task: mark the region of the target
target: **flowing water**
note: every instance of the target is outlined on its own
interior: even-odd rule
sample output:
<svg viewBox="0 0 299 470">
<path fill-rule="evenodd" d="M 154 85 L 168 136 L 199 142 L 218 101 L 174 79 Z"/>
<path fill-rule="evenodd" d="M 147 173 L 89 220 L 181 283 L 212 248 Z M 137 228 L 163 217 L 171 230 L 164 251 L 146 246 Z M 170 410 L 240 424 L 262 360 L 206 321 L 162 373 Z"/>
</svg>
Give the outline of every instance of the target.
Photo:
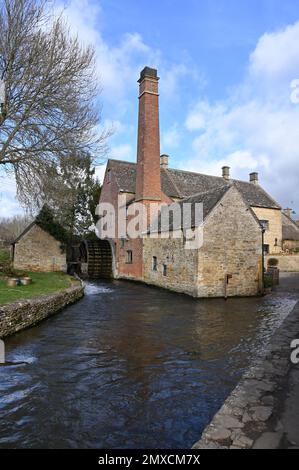
<svg viewBox="0 0 299 470">
<path fill-rule="evenodd" d="M 21 363 L 0 368 L 0 448 L 182 448 L 191 447 L 253 359 L 260 353 L 274 330 L 294 305 L 293 297 L 270 296 L 264 298 L 195 300 L 189 297 L 125 281 L 88 283 L 85 298 L 35 327 L 6 339 L 6 356 L 10 363 Z"/>
</svg>

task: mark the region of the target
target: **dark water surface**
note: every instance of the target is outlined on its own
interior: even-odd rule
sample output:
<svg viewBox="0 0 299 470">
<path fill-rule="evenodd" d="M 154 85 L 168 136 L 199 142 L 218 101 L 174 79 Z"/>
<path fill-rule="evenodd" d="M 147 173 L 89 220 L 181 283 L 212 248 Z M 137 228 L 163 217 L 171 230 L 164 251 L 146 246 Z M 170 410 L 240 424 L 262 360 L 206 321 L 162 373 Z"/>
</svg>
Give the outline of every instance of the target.
<svg viewBox="0 0 299 470">
<path fill-rule="evenodd" d="M 249 363 L 258 353 L 294 302 L 277 296 L 260 299 L 198 300 L 161 290 L 123 281 L 89 284 L 84 299 L 34 328 L 22 332 L 6 340 L 7 361 L 29 362 L 28 364 L 0 367 L 0 448 L 36 447 L 53 448 L 174 448 L 191 447 L 237 382 Z"/>
</svg>

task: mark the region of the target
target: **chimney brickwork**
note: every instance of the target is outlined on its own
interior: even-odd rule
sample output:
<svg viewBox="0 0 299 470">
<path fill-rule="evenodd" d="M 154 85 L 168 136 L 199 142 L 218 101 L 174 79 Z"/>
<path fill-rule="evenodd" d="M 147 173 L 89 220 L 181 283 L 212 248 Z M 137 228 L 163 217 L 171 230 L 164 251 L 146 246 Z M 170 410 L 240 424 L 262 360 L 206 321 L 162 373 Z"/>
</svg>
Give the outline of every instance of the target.
<svg viewBox="0 0 299 470">
<path fill-rule="evenodd" d="M 139 84 L 139 104 L 138 127 L 137 158 L 136 193 L 136 201 L 161 201 L 161 195 L 160 157 L 159 108 L 158 79 L 157 70 L 145 66 L 140 75 Z"/>
</svg>

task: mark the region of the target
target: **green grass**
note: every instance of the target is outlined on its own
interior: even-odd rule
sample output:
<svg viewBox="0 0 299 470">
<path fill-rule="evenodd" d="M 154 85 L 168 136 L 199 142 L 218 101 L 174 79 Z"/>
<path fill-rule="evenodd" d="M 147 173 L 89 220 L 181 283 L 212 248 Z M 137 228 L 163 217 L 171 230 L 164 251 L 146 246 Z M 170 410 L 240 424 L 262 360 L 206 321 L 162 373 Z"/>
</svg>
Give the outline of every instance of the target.
<svg viewBox="0 0 299 470">
<path fill-rule="evenodd" d="M 34 273 L 28 272 L 27 275 L 31 277 L 33 281 L 31 285 L 25 286 L 7 287 L 7 281 L 0 272 L 0 305 L 20 300 L 29 299 L 53 293 L 64 289 L 70 286 L 72 282 L 71 278 L 63 273 L 59 272 L 39 273 Z"/>
</svg>

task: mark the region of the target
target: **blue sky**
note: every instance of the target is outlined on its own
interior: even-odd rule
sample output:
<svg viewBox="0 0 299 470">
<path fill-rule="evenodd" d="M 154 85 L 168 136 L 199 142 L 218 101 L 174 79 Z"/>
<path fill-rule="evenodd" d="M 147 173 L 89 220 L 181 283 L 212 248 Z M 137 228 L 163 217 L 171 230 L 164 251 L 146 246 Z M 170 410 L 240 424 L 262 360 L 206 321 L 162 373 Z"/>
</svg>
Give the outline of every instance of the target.
<svg viewBox="0 0 299 470">
<path fill-rule="evenodd" d="M 292 206 L 299 220 L 299 193 L 297 189 L 299 178 L 299 105 L 291 101 L 291 82 L 299 77 L 299 0 L 287 0 L 283 2 L 276 0 L 151 0 L 71 0 L 65 3 L 55 1 L 55 7 L 59 12 L 64 7 L 64 13 L 73 31 L 78 33 L 82 40 L 95 44 L 97 59 L 97 72 L 103 88 L 101 95 L 103 126 L 114 126 L 114 135 L 110 140 L 110 157 L 136 161 L 137 105 L 137 81 L 140 70 L 146 65 L 157 67 L 160 79 L 161 152 L 169 154 L 172 167 L 220 175 L 223 164 L 230 164 L 233 177 L 247 179 L 250 171 L 259 171 L 261 184 L 284 206 Z M 0 216 L 19 211 L 12 182 L 6 178 L 1 185 Z M 104 168 L 100 167 L 97 171 L 101 177 Z"/>
</svg>

